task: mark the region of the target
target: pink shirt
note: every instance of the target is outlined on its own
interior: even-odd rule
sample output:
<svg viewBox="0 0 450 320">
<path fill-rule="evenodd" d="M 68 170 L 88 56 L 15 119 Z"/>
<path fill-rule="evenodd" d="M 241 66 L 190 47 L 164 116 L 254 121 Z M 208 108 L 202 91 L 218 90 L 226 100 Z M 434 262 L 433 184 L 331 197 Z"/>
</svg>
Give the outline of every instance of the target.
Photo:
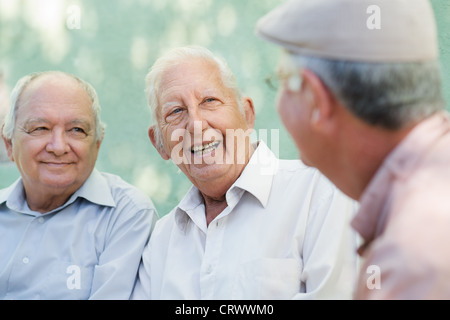
<svg viewBox="0 0 450 320">
<path fill-rule="evenodd" d="M 377 172 L 362 196 L 359 211 L 352 221 L 352 226 L 360 233 L 364 242 L 359 251 L 362 261 L 358 284 L 355 293 L 355 299 L 450 299 L 450 119 L 448 113 L 442 112 L 427 119 L 415 127 L 411 132 L 388 156 Z"/>
</svg>

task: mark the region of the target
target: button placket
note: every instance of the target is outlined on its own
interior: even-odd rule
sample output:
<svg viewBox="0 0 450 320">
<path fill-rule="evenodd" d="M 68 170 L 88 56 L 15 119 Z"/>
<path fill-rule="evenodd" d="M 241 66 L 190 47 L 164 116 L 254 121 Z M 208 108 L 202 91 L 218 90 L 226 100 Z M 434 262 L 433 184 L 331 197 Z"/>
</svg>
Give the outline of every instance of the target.
<svg viewBox="0 0 450 320">
<path fill-rule="evenodd" d="M 215 294 L 214 281 L 216 275 L 215 270 L 222 250 L 223 240 L 223 218 L 217 220 L 212 222 L 209 226 L 207 232 L 207 237 L 201 272 L 202 273 L 200 281 L 201 290 L 202 294 L 202 298 L 207 299 L 213 299 Z"/>
</svg>

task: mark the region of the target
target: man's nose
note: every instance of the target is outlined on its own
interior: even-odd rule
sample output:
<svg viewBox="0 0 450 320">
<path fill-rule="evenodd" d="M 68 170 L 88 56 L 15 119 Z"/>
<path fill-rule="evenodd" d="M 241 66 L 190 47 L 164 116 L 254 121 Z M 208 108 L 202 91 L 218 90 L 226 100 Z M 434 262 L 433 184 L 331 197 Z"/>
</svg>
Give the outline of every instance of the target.
<svg viewBox="0 0 450 320">
<path fill-rule="evenodd" d="M 66 133 L 64 130 L 53 129 L 51 133 L 50 138 L 48 142 L 46 147 L 46 151 L 49 152 L 53 153 L 58 156 L 62 155 L 69 151 L 70 147 L 67 140 Z"/>
<path fill-rule="evenodd" d="M 196 110 L 192 110 L 194 111 L 189 112 L 189 116 L 188 121 L 186 128 L 188 132 L 195 136 L 202 135 L 202 132 L 208 128 L 208 123 L 201 111 Z"/>
</svg>

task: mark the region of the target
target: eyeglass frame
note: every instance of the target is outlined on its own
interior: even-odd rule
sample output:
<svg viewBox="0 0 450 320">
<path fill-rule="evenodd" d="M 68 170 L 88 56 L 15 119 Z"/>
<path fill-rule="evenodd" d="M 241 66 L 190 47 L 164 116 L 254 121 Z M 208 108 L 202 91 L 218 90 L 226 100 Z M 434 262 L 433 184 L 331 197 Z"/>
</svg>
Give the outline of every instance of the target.
<svg viewBox="0 0 450 320">
<path fill-rule="evenodd" d="M 278 83 L 287 81 L 287 87 L 290 91 L 295 92 L 296 92 L 300 91 L 302 83 L 302 78 L 300 74 L 301 70 L 297 71 L 299 72 L 294 72 L 284 73 L 276 72 L 268 76 L 264 79 L 269 88 L 275 91 L 278 91 L 279 89 Z"/>
<path fill-rule="evenodd" d="M 272 90 L 277 91 L 279 88 L 278 83 L 287 81 L 287 87 L 290 91 L 295 92 L 300 91 L 302 84 L 301 69 L 296 64 L 292 55 L 284 51 L 282 56 L 281 56 L 277 71 L 271 74 L 264 79 L 266 83 Z"/>
</svg>

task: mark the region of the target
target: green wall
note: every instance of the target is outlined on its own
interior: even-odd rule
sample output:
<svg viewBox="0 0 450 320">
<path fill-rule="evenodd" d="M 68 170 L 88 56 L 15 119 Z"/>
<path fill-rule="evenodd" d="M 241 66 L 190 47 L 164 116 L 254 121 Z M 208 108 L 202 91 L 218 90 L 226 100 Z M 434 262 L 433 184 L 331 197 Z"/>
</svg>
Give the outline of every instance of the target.
<svg viewBox="0 0 450 320">
<path fill-rule="evenodd" d="M 144 190 L 153 200 L 161 215 L 168 213 L 178 202 L 190 186 L 189 182 L 173 163 L 162 160 L 149 141 L 146 133 L 151 120 L 144 94 L 144 78 L 150 66 L 163 51 L 174 46 L 193 44 L 204 45 L 225 58 L 236 75 L 244 92 L 253 98 L 256 109 L 256 129 L 279 129 L 279 155 L 284 158 L 297 158 L 297 153 L 291 139 L 283 127 L 274 107 L 275 95 L 264 83 L 264 79 L 276 65 L 279 49 L 255 36 L 254 29 L 256 21 L 263 15 L 279 4 L 282 0 L 154 0 L 75 1 L 62 0 L 8 0 L 0 2 L 0 69 L 4 74 L 7 85 L 12 88 L 20 77 L 30 72 L 56 69 L 74 73 L 92 83 L 97 90 L 102 108 L 102 120 L 107 123 L 106 135 L 100 150 L 97 168 L 121 175 L 126 180 Z M 450 23 L 450 6 L 448 0 L 433 0 L 438 22 L 441 56 L 444 73 L 445 99 L 450 102 Z M 8 186 L 19 176 L 14 164 L 4 163 L 0 165 L 0 188 Z"/>
</svg>

